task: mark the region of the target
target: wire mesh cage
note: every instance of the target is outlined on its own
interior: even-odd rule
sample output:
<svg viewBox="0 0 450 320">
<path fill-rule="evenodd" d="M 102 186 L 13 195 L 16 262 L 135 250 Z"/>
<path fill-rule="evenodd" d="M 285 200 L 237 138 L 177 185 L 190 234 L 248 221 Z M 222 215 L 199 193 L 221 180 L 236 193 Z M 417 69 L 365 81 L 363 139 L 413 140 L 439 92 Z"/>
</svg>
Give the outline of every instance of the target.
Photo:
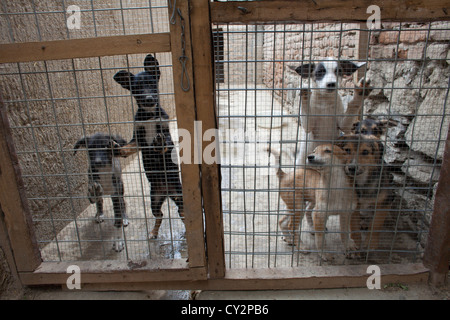
<svg viewBox="0 0 450 320">
<path fill-rule="evenodd" d="M 381 29 L 367 29 L 366 25 L 342 23 L 324 23 L 260 25 L 215 25 L 223 40 L 215 43 L 216 63 L 223 72 L 223 82 L 217 81 L 216 88 L 219 129 L 221 133 L 222 188 L 225 235 L 225 253 L 228 268 L 264 268 L 326 264 L 388 263 L 402 263 L 418 261 L 423 253 L 429 226 L 449 121 L 447 105 L 449 88 L 449 56 L 450 32 L 448 22 L 427 23 L 383 23 Z M 322 159 L 331 153 L 329 164 Z"/>
<path fill-rule="evenodd" d="M 450 27 L 448 22 L 412 23 L 383 23 L 380 29 L 368 29 L 365 25 L 345 23 L 269 24 L 213 24 L 216 100 L 220 140 L 222 185 L 221 190 L 227 268 L 273 268 L 327 264 L 404 263 L 420 260 L 426 241 L 443 155 L 444 143 L 449 122 L 448 112 Z M 7 110 L 40 252 L 44 261 L 158 259 L 187 258 L 179 190 L 169 181 L 180 177 L 179 167 L 169 167 L 165 137 L 170 136 L 176 155 L 180 146 L 175 105 L 171 52 L 150 54 L 158 61 L 159 71 L 148 71 L 147 54 L 135 54 L 0 64 L 1 93 Z M 1 44 L 168 32 L 170 19 L 166 1 L 118 1 L 52 1 L 2 2 L 0 12 Z M 144 94 L 135 94 L 131 76 L 146 70 L 159 80 L 159 85 Z M 143 95 L 154 105 L 154 92 L 164 112 L 148 123 L 137 117 Z M 155 214 L 153 191 L 161 180 L 161 194 L 173 196 L 162 205 L 163 223 L 157 239 L 152 239 L 160 213 Z M 92 153 L 105 151 L 111 162 L 107 170 L 95 168 Z M 140 142 L 137 128 L 154 132 L 153 138 Z M 132 154 L 139 146 L 140 152 L 125 158 L 119 149 L 125 148 Z M 101 192 L 111 194 L 111 200 L 97 201 Z M 146 158 L 160 161 L 145 163 L 146 151 L 158 153 Z M 102 184 L 108 174 L 112 177 L 108 183 Z M 89 147 L 92 137 L 99 140 Z M 126 208 L 127 217 L 118 212 Z"/>
<path fill-rule="evenodd" d="M 177 259 L 188 256 L 183 222 L 179 215 L 183 211 L 182 190 L 171 188 L 175 182 L 181 187 L 179 166 L 172 159 L 172 153 L 177 154 L 178 146 L 177 120 L 175 111 L 171 53 L 153 53 L 158 70 L 148 71 L 146 54 L 135 54 L 21 63 L 1 64 L 0 75 L 3 99 L 6 107 L 38 243 L 43 261 L 159 259 Z M 31 1 L 24 5 L 3 2 L 0 15 L 2 22 L 2 43 L 57 40 L 134 34 L 167 32 L 169 27 L 166 1 L 107 1 L 79 1 L 71 3 L 64 1 Z M 128 83 L 121 86 L 120 79 L 115 76 L 120 74 L 142 75 L 139 84 L 133 83 L 131 90 L 126 90 Z M 151 112 L 160 105 L 158 116 L 149 119 L 136 118 L 138 112 L 148 103 Z M 134 146 L 133 155 L 121 158 L 118 149 L 125 146 L 134 136 L 138 142 Z M 140 94 L 133 91 L 136 86 L 149 87 L 152 83 L 152 93 L 146 93 L 150 102 L 142 102 Z M 157 238 L 153 228 L 162 214 L 162 226 Z M 160 204 L 161 215 L 155 207 L 156 197 L 163 200 L 171 198 L 178 202 L 168 200 Z M 79 28 L 72 28 L 72 18 L 81 20 Z M 150 81 L 145 72 L 159 75 Z M 146 125 L 148 136 L 138 130 Z M 24 23 L 28 28 L 19 28 Z"/>
</svg>

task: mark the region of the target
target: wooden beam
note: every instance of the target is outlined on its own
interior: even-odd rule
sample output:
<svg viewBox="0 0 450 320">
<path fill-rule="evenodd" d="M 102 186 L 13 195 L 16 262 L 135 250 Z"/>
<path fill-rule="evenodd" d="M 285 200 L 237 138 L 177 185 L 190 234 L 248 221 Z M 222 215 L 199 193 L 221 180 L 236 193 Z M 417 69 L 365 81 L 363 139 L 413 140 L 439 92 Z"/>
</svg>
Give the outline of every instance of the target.
<svg viewBox="0 0 450 320">
<path fill-rule="evenodd" d="M 161 33 L 159 34 L 153 34 L 105 37 L 38 42 L 4 44 L 0 45 L 0 63 L 8 63 L 38 61 L 81 58 L 144 53 L 153 52 L 171 52 L 170 33 Z"/>
<path fill-rule="evenodd" d="M 228 291 L 239 290 L 281 290 L 314 289 L 349 288 L 366 287 L 368 278 L 371 274 L 366 273 L 368 265 L 348 265 L 344 266 L 322 266 L 287 268 L 259 269 L 228 269 L 224 278 L 195 281 L 165 281 L 141 283 L 111 283 L 87 284 L 82 288 L 86 290 L 151 290 L 224 290 Z M 419 283 L 426 284 L 430 272 L 421 264 L 403 264 L 401 265 L 379 265 L 381 272 L 381 287 L 387 284 L 396 283 L 408 284 Z"/>
<path fill-rule="evenodd" d="M 442 0 L 403 0 L 393 1 L 383 0 L 375 2 L 371 0 L 342 0 L 338 1 L 318 0 L 313 1 L 309 0 L 283 1 L 260 1 L 244 2 L 240 1 L 222 2 L 215 2 L 211 3 L 211 18 L 213 23 L 268 23 L 281 22 L 285 23 L 308 22 L 362 22 L 367 20 L 371 15 L 366 12 L 368 7 L 375 4 L 379 6 L 381 10 L 381 21 L 409 21 L 420 22 L 429 21 L 450 20 L 450 11 L 448 8 L 448 1 Z"/>
<path fill-rule="evenodd" d="M 17 267 L 15 261 L 14 256 L 11 245 L 8 235 L 6 224 L 4 220 L 4 214 L 0 207 L 0 248 L 3 252 L 11 275 L 12 285 L 17 288 L 21 286 L 20 279 L 17 271 Z"/>
<path fill-rule="evenodd" d="M 0 205 L 4 215 L 4 219 L 14 257 L 16 266 L 18 271 L 32 271 L 41 263 L 41 259 L 37 243 L 36 243 L 30 212 L 25 194 L 24 185 L 21 176 L 21 172 L 13 141 L 6 110 L 0 95 L 0 194 Z"/>
<path fill-rule="evenodd" d="M 214 65 L 211 24 L 209 10 L 209 0 L 191 0 L 191 37 L 193 50 L 194 66 L 195 97 L 197 112 L 197 120 L 202 122 L 202 137 L 206 131 L 218 129 L 215 109 L 215 88 Z M 202 148 L 202 155 L 207 146 L 215 142 L 215 153 L 216 162 L 207 164 L 204 159 L 201 165 L 202 187 L 202 193 L 205 216 L 208 264 L 209 274 L 210 278 L 222 278 L 225 274 L 225 263 L 224 244 L 223 221 L 221 195 L 221 178 L 220 165 L 217 163 L 220 158 L 218 136 L 216 136 L 214 141 L 203 141 Z"/>
<path fill-rule="evenodd" d="M 44 262 L 33 272 L 21 272 L 20 275 L 21 280 L 24 285 L 39 285 L 58 284 L 65 285 L 67 280 L 72 274 L 67 272 L 69 266 L 75 265 L 80 268 L 81 285 L 91 283 L 100 283 L 123 282 L 127 283 L 140 282 L 179 281 L 206 280 L 207 275 L 206 268 L 189 268 L 188 263 L 182 260 L 153 260 L 133 261 L 119 261 L 115 260 L 93 261 L 48 262 Z"/>
<path fill-rule="evenodd" d="M 443 160 L 441 168 L 438 186 L 436 191 L 433 214 L 428 235 L 427 244 L 425 251 L 423 260 L 425 265 L 429 268 L 431 273 L 430 282 L 437 286 L 444 285 L 449 271 L 450 251 L 450 167 L 450 124 L 449 126 L 445 146 Z"/>
<path fill-rule="evenodd" d="M 179 1 L 177 4 L 177 10 L 179 9 L 184 20 L 183 22 L 185 38 L 182 42 L 182 23 L 178 13 L 175 15 L 176 23 L 170 24 L 172 57 L 175 103 L 177 118 L 177 125 L 179 129 L 187 130 L 190 134 L 190 148 L 191 158 L 185 163 L 180 163 L 183 189 L 183 194 L 185 215 L 186 235 L 188 245 L 189 263 L 190 267 L 200 267 L 206 265 L 205 244 L 203 222 L 203 215 L 200 173 L 200 166 L 196 160 L 195 154 L 197 145 L 195 141 L 196 135 L 196 131 L 195 122 L 197 118 L 194 90 L 193 73 L 193 60 L 191 47 L 189 9 L 189 5 L 188 1 Z M 184 55 L 184 67 L 179 59 Z M 188 150 L 183 150 L 185 156 Z M 182 49 L 182 43 L 186 46 Z M 190 87 L 187 89 L 189 80 Z M 184 91 L 182 87 L 189 90 Z"/>
</svg>

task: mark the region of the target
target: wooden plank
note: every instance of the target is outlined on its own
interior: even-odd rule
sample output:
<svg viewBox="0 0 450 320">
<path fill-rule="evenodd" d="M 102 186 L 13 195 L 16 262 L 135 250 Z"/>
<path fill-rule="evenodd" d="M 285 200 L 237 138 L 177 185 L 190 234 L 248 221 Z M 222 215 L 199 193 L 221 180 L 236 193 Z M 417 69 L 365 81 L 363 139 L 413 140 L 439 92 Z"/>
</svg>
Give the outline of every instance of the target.
<svg viewBox="0 0 450 320">
<path fill-rule="evenodd" d="M 197 113 L 197 118 L 202 124 L 202 138 L 207 130 L 218 129 L 215 109 L 215 85 L 212 34 L 209 10 L 209 0 L 191 0 L 191 36 L 193 51 L 194 67 L 195 94 Z M 207 250 L 208 264 L 209 274 L 210 278 L 222 278 L 225 274 L 225 263 L 224 244 L 223 221 L 221 197 L 221 180 L 220 165 L 216 162 L 208 164 L 203 160 L 201 165 L 202 187 L 203 204 L 205 215 Z M 219 150 L 218 135 L 213 142 L 204 140 L 202 147 L 202 154 L 205 154 L 204 149 L 212 143 L 215 143 L 215 158 L 220 160 Z"/>
<path fill-rule="evenodd" d="M 439 181 L 435 196 L 434 209 L 430 226 L 427 243 L 423 259 L 424 265 L 428 267 L 432 273 L 431 281 L 436 285 L 443 285 L 447 277 L 449 271 L 450 249 L 450 168 L 450 124 L 449 126 L 445 146 Z"/>
<path fill-rule="evenodd" d="M 5 221 L 4 220 L 4 214 L 0 207 L 0 248 L 3 252 L 11 275 L 12 284 L 16 287 L 20 286 L 20 279 L 17 270 L 17 268 L 9 239 Z"/>
<path fill-rule="evenodd" d="M 404 0 L 394 1 L 382 0 L 375 3 L 370 0 L 344 0 L 338 1 L 318 0 L 276 1 L 261 1 L 243 2 L 239 1 L 225 2 L 215 2 L 211 3 L 211 20 L 215 23 L 267 23 L 282 22 L 286 23 L 307 22 L 329 22 L 336 21 L 349 22 L 366 21 L 370 15 L 366 11 L 369 6 L 375 4 L 379 6 L 381 10 L 381 21 L 412 21 L 416 22 L 450 20 L 450 10 L 448 10 L 448 1 L 440 0 Z"/>
<path fill-rule="evenodd" d="M 358 38 L 358 48 L 357 55 L 360 62 L 367 61 L 369 57 L 368 51 L 369 45 L 369 31 L 366 30 L 367 26 L 365 22 L 364 23 L 360 23 L 360 28 Z M 355 74 L 355 84 L 356 82 L 357 84 L 360 79 L 364 78 L 367 71 L 368 66 L 367 64 L 363 67 L 358 69 L 358 70 Z"/>
<path fill-rule="evenodd" d="M 120 282 L 124 283 L 143 282 L 191 281 L 192 279 L 203 280 L 207 278 L 206 268 L 189 268 L 188 263 L 182 260 L 154 260 L 132 261 L 105 260 L 103 261 L 81 261 L 59 262 L 44 262 L 33 272 L 21 272 L 20 277 L 23 284 L 28 285 L 57 284 L 65 285 L 67 280 L 73 273 L 67 273 L 68 267 L 74 265 L 79 267 L 82 286 L 89 283 L 103 283 Z"/>
<path fill-rule="evenodd" d="M 196 112 L 195 99 L 193 85 L 192 53 L 191 48 L 189 10 L 188 1 L 177 2 L 177 9 L 180 9 L 184 22 L 185 44 L 184 53 L 186 57 L 185 70 L 182 66 L 179 59 L 183 54 L 181 34 L 182 34 L 180 17 L 176 14 L 176 24 L 170 25 L 172 56 L 174 89 L 177 119 L 178 128 L 186 130 L 190 133 L 190 145 L 191 157 L 187 163 L 180 163 L 181 171 L 185 214 L 186 236 L 188 245 L 189 263 L 190 267 L 206 266 L 205 243 L 203 228 L 203 214 L 201 192 L 200 167 L 195 160 L 195 130 Z M 188 77 L 191 88 L 187 91 L 182 90 L 182 80 L 186 87 L 186 77 Z"/>
<path fill-rule="evenodd" d="M 39 61 L 65 59 L 94 57 L 154 52 L 170 52 L 170 33 L 161 33 L 159 34 L 152 34 L 121 36 L 102 37 L 94 38 L 64 40 L 40 42 L 35 42 L 4 44 L 0 45 L 0 63 L 6 63 Z"/>
<path fill-rule="evenodd" d="M 368 265 L 348 265 L 344 266 L 323 266 L 307 267 L 260 269 L 229 269 L 224 278 L 195 281 L 186 281 L 134 283 L 106 283 L 87 285 L 82 289 L 89 290 L 148 290 L 152 289 L 159 290 L 219 290 L 223 291 L 244 290 L 284 290 L 309 289 L 354 288 L 367 286 L 367 281 L 370 275 L 366 272 Z M 424 284 L 428 282 L 429 271 L 421 264 L 405 264 L 401 265 L 379 265 L 381 272 L 381 287 L 390 283 L 398 283 L 407 284 L 420 283 Z"/>
<path fill-rule="evenodd" d="M 23 181 L 21 175 L 18 159 L 16 154 L 5 107 L 0 94 L 0 192 L 0 205 L 4 215 L 4 219 L 15 260 L 18 271 L 33 271 L 41 262 L 41 258 L 32 227 L 31 217 L 25 194 Z"/>
</svg>

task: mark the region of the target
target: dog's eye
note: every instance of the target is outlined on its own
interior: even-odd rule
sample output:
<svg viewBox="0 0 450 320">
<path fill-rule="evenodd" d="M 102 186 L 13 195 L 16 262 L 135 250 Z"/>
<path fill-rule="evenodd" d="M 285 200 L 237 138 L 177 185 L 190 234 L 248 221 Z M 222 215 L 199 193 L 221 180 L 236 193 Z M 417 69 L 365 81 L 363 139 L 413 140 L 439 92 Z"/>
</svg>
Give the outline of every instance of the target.
<svg viewBox="0 0 450 320">
<path fill-rule="evenodd" d="M 362 129 L 361 132 L 361 134 L 367 135 L 367 133 L 368 133 L 366 129 Z"/>
<path fill-rule="evenodd" d="M 363 150 L 362 153 L 362 155 L 367 156 L 365 155 L 369 155 L 369 151 L 367 150 Z"/>
<path fill-rule="evenodd" d="M 324 152 L 327 153 L 331 154 L 333 152 L 331 150 L 327 149 L 325 149 Z"/>
<path fill-rule="evenodd" d="M 344 149 L 344 151 L 348 154 L 352 153 L 350 152 L 352 151 L 348 148 Z"/>
</svg>

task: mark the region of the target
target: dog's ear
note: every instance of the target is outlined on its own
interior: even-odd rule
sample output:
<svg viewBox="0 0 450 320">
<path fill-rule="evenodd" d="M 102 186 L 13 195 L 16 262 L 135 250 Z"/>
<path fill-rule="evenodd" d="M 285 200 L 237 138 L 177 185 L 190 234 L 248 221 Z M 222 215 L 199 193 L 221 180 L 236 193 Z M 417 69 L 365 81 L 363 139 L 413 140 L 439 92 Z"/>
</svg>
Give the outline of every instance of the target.
<svg viewBox="0 0 450 320">
<path fill-rule="evenodd" d="M 149 54 L 148 54 L 145 59 L 144 62 L 144 67 L 145 71 L 149 73 L 154 75 L 157 79 L 159 81 L 161 75 L 158 61 L 153 55 Z"/>
<path fill-rule="evenodd" d="M 309 63 L 311 64 L 304 64 L 297 67 L 293 66 L 289 66 L 290 69 L 293 70 L 301 76 L 306 78 L 311 76 L 312 75 L 315 68 L 315 64 L 313 63 Z"/>
<path fill-rule="evenodd" d="M 349 76 L 351 75 L 360 68 L 366 64 L 365 62 L 361 63 L 354 63 L 350 61 L 346 60 L 340 60 L 339 63 L 340 70 L 339 70 L 342 75 Z"/>
<path fill-rule="evenodd" d="M 89 142 L 89 137 L 82 137 L 82 138 L 78 140 L 74 146 L 74 151 L 73 155 L 75 155 L 77 151 L 80 147 L 87 147 L 87 145 Z"/>
<path fill-rule="evenodd" d="M 131 91 L 131 85 L 134 79 L 134 75 L 128 71 L 122 70 L 115 74 L 113 78 L 118 83 L 124 88 Z"/>
<path fill-rule="evenodd" d="M 342 149 L 343 148 L 339 146 L 335 143 L 333 146 L 333 154 L 338 157 L 341 158 L 342 158 L 347 156 L 347 153 Z"/>
<path fill-rule="evenodd" d="M 334 145 L 338 146 L 339 148 L 343 148 L 346 143 L 348 139 L 348 136 L 346 135 L 344 135 L 339 137 L 334 141 Z"/>
<path fill-rule="evenodd" d="M 384 147 L 380 140 L 376 139 L 372 139 L 374 140 L 371 140 L 371 144 L 373 153 L 377 158 L 381 160 L 383 158 L 384 152 Z"/>
</svg>

